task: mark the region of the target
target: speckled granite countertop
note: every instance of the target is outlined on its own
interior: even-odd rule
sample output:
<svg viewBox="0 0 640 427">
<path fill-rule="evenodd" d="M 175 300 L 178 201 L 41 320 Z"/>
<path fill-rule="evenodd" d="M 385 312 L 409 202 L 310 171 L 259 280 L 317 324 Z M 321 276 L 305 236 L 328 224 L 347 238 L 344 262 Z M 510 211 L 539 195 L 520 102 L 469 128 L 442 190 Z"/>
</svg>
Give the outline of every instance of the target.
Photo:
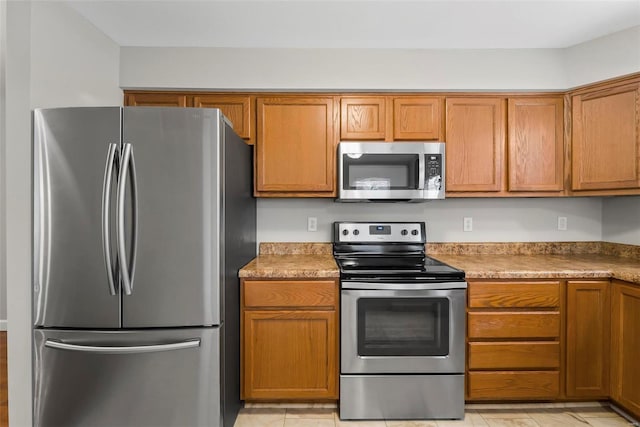
<svg viewBox="0 0 640 427">
<path fill-rule="evenodd" d="M 339 278 L 339 271 L 332 254 L 299 254 L 289 255 L 267 254 L 261 254 L 241 269 L 239 273 L 239 277 L 244 278 Z"/>
<path fill-rule="evenodd" d="M 615 278 L 640 284 L 640 260 L 632 258 L 625 258 L 611 255 L 591 254 L 576 254 L 562 255 L 544 254 L 522 255 L 486 254 L 460 255 L 454 255 L 434 254 L 433 257 L 458 268 L 464 270 L 468 279 L 539 279 L 596 278 Z"/>
<path fill-rule="evenodd" d="M 521 279 L 614 278 L 640 284 L 640 247 L 602 242 L 553 242 L 549 243 L 484 243 L 474 244 L 440 243 L 428 245 L 428 255 L 465 271 L 467 279 Z M 240 270 L 239 276 L 244 278 L 339 278 L 339 270 L 333 258 L 330 243 L 260 243 L 260 255 Z"/>
</svg>

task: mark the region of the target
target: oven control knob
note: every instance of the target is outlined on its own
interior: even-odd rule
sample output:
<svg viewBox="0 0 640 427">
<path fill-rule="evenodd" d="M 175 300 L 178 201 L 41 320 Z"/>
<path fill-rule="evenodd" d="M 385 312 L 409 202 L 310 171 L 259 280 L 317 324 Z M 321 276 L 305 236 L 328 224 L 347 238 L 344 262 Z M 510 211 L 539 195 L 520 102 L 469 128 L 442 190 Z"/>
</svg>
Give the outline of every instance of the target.
<svg viewBox="0 0 640 427">
<path fill-rule="evenodd" d="M 409 232 L 405 229 L 404 229 L 401 231 L 401 235 L 406 236 L 408 233 Z"/>
<path fill-rule="evenodd" d="M 349 230 L 345 229 L 343 229 L 342 234 L 346 236 L 347 235 L 349 234 Z"/>
<path fill-rule="evenodd" d="M 418 230 L 414 230 L 416 229 L 412 230 L 411 234 L 414 236 L 417 236 L 418 234 Z"/>
<path fill-rule="evenodd" d="M 356 228 L 353 232 L 353 234 L 357 236 L 358 235 L 360 234 L 359 230 L 357 229 Z"/>
</svg>

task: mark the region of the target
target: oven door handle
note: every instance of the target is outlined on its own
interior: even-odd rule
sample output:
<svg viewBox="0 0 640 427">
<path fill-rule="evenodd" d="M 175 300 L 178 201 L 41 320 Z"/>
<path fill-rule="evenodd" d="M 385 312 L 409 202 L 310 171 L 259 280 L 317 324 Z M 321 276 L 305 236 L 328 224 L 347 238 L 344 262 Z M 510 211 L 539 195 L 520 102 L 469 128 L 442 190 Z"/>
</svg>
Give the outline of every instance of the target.
<svg viewBox="0 0 640 427">
<path fill-rule="evenodd" d="M 437 290 L 460 289 L 467 289 L 467 284 L 465 281 L 455 282 L 437 282 L 415 283 L 397 282 L 391 283 L 369 282 L 341 281 L 341 289 L 374 290 Z"/>
</svg>

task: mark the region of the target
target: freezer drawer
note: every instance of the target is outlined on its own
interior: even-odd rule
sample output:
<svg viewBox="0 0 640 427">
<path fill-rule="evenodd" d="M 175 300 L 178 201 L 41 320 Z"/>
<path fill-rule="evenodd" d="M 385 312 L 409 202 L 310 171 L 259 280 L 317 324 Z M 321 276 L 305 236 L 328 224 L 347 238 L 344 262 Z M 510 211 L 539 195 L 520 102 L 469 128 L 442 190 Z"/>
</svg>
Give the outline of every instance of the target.
<svg viewBox="0 0 640 427">
<path fill-rule="evenodd" d="M 154 427 L 167 426 L 221 426 L 220 357 L 220 327 L 211 328 L 141 331 L 74 331 L 34 330 L 34 426 L 110 426 Z"/>
</svg>

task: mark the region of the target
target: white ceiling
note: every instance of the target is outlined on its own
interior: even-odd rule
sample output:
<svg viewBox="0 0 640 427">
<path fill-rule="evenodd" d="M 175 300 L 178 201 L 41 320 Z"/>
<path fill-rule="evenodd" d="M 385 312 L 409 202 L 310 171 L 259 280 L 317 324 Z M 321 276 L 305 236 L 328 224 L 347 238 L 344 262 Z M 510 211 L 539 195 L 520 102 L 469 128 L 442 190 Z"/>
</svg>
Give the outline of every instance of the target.
<svg viewBox="0 0 640 427">
<path fill-rule="evenodd" d="M 107 1 L 77 0 L 66 2 L 121 46 L 268 48 L 437 48 L 446 49 L 469 48 L 563 48 L 635 26 L 640 25 L 640 0 L 535 0 L 531 1 L 509 0 L 492 1 L 478 0 L 467 1 L 344 0 L 317 1 L 305 0 L 275 1 L 271 0 L 195 1 Z"/>
</svg>

